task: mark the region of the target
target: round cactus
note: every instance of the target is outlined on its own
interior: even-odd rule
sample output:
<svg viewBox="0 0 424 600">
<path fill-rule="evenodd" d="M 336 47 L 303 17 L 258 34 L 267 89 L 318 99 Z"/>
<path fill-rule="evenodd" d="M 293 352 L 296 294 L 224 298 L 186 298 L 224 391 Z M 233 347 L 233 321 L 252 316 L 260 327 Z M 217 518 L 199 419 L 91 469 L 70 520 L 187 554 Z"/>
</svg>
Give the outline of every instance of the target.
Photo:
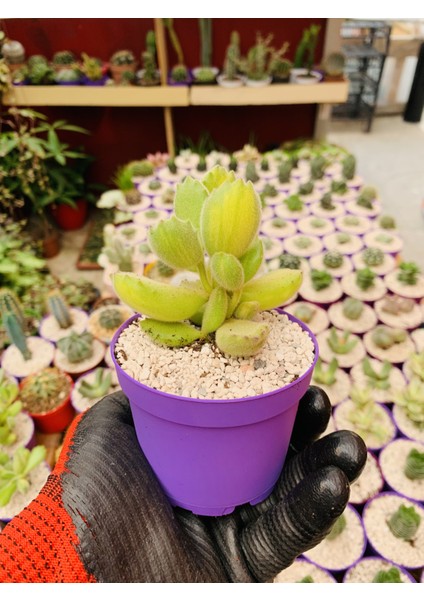
<svg viewBox="0 0 424 600">
<path fill-rule="evenodd" d="M 372 270 L 367 267 L 366 268 L 358 270 L 356 274 L 356 284 L 361 290 L 365 291 L 372 287 L 375 281 L 376 275 Z"/>
<path fill-rule="evenodd" d="M 312 193 L 314 189 L 314 182 L 311 180 L 305 183 L 304 183 L 299 186 L 298 193 L 302 195 L 308 195 Z"/>
<path fill-rule="evenodd" d="M 324 255 L 323 260 L 324 265 L 329 268 L 338 268 L 342 266 L 344 261 L 343 255 L 339 252 L 336 250 L 330 250 Z"/>
<path fill-rule="evenodd" d="M 141 201 L 141 194 L 138 189 L 134 189 L 126 192 L 125 193 L 125 200 L 126 204 L 131 206 L 138 205 Z"/>
<path fill-rule="evenodd" d="M 319 218 L 312 218 L 310 222 L 310 225 L 314 228 L 320 229 L 321 228 L 325 227 L 326 223 L 326 220 Z"/>
<path fill-rule="evenodd" d="M 378 248 L 369 247 L 364 250 L 362 254 L 362 257 L 365 264 L 370 267 L 374 266 L 378 266 L 383 264 L 385 256 L 382 250 Z"/>
<path fill-rule="evenodd" d="M 332 200 L 332 197 L 330 192 L 326 192 L 323 196 L 320 201 L 320 207 L 325 210 L 331 211 L 336 209 L 336 207 Z"/>
<path fill-rule="evenodd" d="M 127 166 L 130 172 L 132 177 L 146 177 L 152 175 L 154 172 L 154 166 L 152 162 L 148 160 L 140 160 L 138 161 L 131 161 Z"/>
<path fill-rule="evenodd" d="M 305 236 L 299 236 L 294 242 L 295 245 L 300 249 L 305 249 L 309 248 L 312 244 L 312 240 L 309 238 Z"/>
<path fill-rule="evenodd" d="M 160 189 L 162 185 L 160 181 L 156 180 L 152 180 L 148 185 L 149 190 L 155 191 Z"/>
<path fill-rule="evenodd" d="M 347 193 L 348 189 L 346 182 L 343 180 L 333 180 L 331 183 L 331 192 L 341 195 L 343 195 Z"/>
<path fill-rule="evenodd" d="M 66 337 L 62 338 L 57 342 L 57 346 L 66 357 L 70 363 L 78 363 L 92 356 L 93 352 L 93 336 L 88 332 L 79 335 L 74 332 L 72 334 Z"/>
<path fill-rule="evenodd" d="M 186 66 L 181 64 L 177 65 L 176 65 L 172 68 L 171 75 L 172 79 L 176 82 L 184 82 L 188 80 L 188 70 Z"/>
<path fill-rule="evenodd" d="M 316 312 L 316 310 L 312 307 L 306 304 L 299 304 L 296 308 L 294 312 L 294 316 L 300 320 L 309 324 Z"/>
<path fill-rule="evenodd" d="M 364 303 L 359 300 L 354 298 L 348 297 L 343 302 L 342 309 L 343 315 L 347 318 L 351 320 L 356 320 L 360 317 L 363 312 L 364 308 Z"/>
<path fill-rule="evenodd" d="M 297 270 L 300 269 L 301 265 L 301 260 L 299 257 L 292 255 L 288 253 L 283 253 L 279 258 L 280 268 L 285 268 Z"/>
<path fill-rule="evenodd" d="M 324 59 L 323 64 L 324 70 L 326 74 L 332 77 L 342 77 L 344 72 L 345 62 L 345 56 L 340 52 L 332 52 Z"/>
<path fill-rule="evenodd" d="M 394 218 L 392 216 L 388 215 L 381 215 L 378 221 L 379 226 L 383 229 L 396 229 L 396 222 Z"/>
<path fill-rule="evenodd" d="M 351 235 L 345 232 L 340 232 L 336 234 L 336 239 L 339 244 L 346 244 L 350 242 L 352 238 L 352 236 Z"/>
<path fill-rule="evenodd" d="M 312 287 L 317 291 L 324 289 L 330 286 L 333 280 L 331 274 L 324 270 L 312 269 L 310 275 Z"/>
<path fill-rule="evenodd" d="M 125 318 L 121 310 L 117 308 L 107 308 L 103 311 L 102 311 L 99 317 L 99 323 L 102 328 L 109 330 L 114 330 L 119 327 Z"/>
<path fill-rule="evenodd" d="M 348 215 L 343 218 L 343 224 L 348 225 L 346 226 L 351 226 L 355 227 L 359 225 L 360 223 L 360 221 L 358 217 L 354 215 Z"/>
</svg>

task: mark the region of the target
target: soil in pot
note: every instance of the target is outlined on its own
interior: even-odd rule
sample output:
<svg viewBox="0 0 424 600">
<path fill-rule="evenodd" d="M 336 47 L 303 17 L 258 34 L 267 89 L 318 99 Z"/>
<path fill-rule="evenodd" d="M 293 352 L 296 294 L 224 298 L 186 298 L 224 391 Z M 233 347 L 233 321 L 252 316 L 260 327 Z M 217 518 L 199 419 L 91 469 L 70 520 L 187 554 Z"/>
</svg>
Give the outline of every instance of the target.
<svg viewBox="0 0 424 600">
<path fill-rule="evenodd" d="M 273 583 L 336 583 L 335 579 L 328 570 L 321 568 L 307 560 L 302 558 L 297 558 L 291 565 L 282 571 L 273 579 Z"/>
<path fill-rule="evenodd" d="M 364 469 L 358 479 L 351 485 L 350 490 L 349 502 L 354 505 L 362 505 L 382 491 L 384 486 L 384 481 L 377 459 L 372 453 L 368 451 L 367 456 L 367 460 Z"/>
<path fill-rule="evenodd" d="M 55 349 L 54 345 L 50 342 L 38 336 L 31 336 L 27 338 L 27 343 L 31 356 L 29 359 L 25 360 L 21 353 L 15 345 L 11 345 L 3 352 L 1 360 L 1 366 L 6 372 L 14 377 L 21 378 L 25 377 L 42 369 L 50 365 L 53 360 Z"/>
<path fill-rule="evenodd" d="M 347 571 L 343 579 L 343 583 L 351 584 L 356 583 L 376 583 L 375 578 L 377 576 L 382 572 L 386 574 L 389 573 L 398 574 L 400 579 L 400 583 L 416 583 L 416 582 L 412 575 L 406 570 L 390 561 L 377 557 L 373 557 L 364 557 Z M 389 582 L 380 582 L 383 583 L 391 583 Z"/>
<path fill-rule="evenodd" d="M 396 439 L 384 448 L 379 456 L 379 462 L 380 468 L 386 482 L 392 490 L 410 499 L 418 501 L 422 503 L 424 500 L 424 470 L 423 466 L 424 448 L 424 444 L 407 439 Z"/>
</svg>

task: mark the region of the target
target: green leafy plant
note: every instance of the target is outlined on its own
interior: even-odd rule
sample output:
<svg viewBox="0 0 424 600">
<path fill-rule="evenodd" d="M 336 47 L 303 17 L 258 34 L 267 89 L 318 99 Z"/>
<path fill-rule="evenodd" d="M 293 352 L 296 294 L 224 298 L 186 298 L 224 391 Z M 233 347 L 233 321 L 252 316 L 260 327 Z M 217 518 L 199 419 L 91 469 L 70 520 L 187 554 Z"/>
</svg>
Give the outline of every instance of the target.
<svg viewBox="0 0 424 600">
<path fill-rule="evenodd" d="M 358 338 L 352 337 L 350 332 L 338 332 L 336 328 L 332 327 L 327 338 L 327 342 L 331 350 L 336 354 L 344 355 L 350 353 L 354 349 L 358 342 Z"/>
<path fill-rule="evenodd" d="M 401 504 L 397 510 L 391 515 L 387 521 L 387 524 L 390 530 L 395 537 L 408 541 L 414 540 L 421 522 L 421 518 L 413 505 L 409 507 L 403 504 Z"/>
<path fill-rule="evenodd" d="M 364 374 L 367 378 L 367 386 L 373 389 L 386 390 L 390 389 L 390 374 L 392 370 L 392 365 L 388 360 L 383 361 L 380 372 L 373 368 L 370 361 L 368 357 L 365 357 L 362 362 L 362 369 Z"/>
<path fill-rule="evenodd" d="M 69 335 L 58 340 L 57 345 L 59 349 L 66 357 L 70 363 L 78 363 L 92 356 L 93 352 L 93 336 L 88 332 L 80 334 L 73 332 Z"/>
<path fill-rule="evenodd" d="M 406 415 L 416 427 L 422 430 L 424 427 L 424 384 L 419 378 L 413 378 L 405 388 L 396 392 L 394 396 L 394 403 L 404 409 Z"/>
<path fill-rule="evenodd" d="M 93 399 L 101 398 L 106 395 L 109 390 L 111 386 L 112 377 L 112 373 L 103 368 L 100 367 L 95 370 L 94 377 L 94 381 L 91 383 L 86 380 L 88 379 L 83 379 L 80 384 L 78 390 L 84 398 Z"/>
<path fill-rule="evenodd" d="M 421 452 L 415 448 L 413 448 L 409 452 L 405 462 L 404 469 L 404 474 L 411 480 L 420 480 L 424 479 L 424 452 Z"/>
<path fill-rule="evenodd" d="M 391 567 L 386 570 L 379 570 L 374 577 L 371 583 L 402 583 L 400 572 L 398 568 L 394 567 Z"/>
<path fill-rule="evenodd" d="M 311 283 L 314 290 L 319 291 L 327 288 L 331 285 L 333 281 L 333 277 L 328 271 L 324 270 L 312 269 L 310 273 Z"/>
<path fill-rule="evenodd" d="M 336 374 L 338 367 L 338 362 L 336 358 L 333 358 L 329 364 L 325 368 L 322 359 L 318 358 L 316 365 L 313 372 L 313 378 L 315 382 L 319 385 L 325 385 L 330 386 L 334 384 L 337 380 Z"/>
<path fill-rule="evenodd" d="M 353 386 L 350 393 L 351 400 L 354 406 L 347 416 L 349 420 L 355 428 L 359 435 L 366 439 L 370 436 L 375 436 L 380 442 L 384 442 L 387 436 L 387 432 L 384 426 L 380 425 L 379 408 L 372 396 L 372 390 L 369 388 L 361 388 Z"/>
<path fill-rule="evenodd" d="M 385 256 L 382 250 L 378 248 L 368 247 L 363 251 L 362 256 L 364 262 L 368 267 L 379 266 L 383 264 Z"/>
<path fill-rule="evenodd" d="M 9 446 L 15 442 L 17 438 L 15 431 L 15 418 L 22 410 L 22 404 L 20 401 L 16 400 L 19 392 L 18 384 L 13 380 L 7 377 L 3 369 L 0 369 L 0 445 Z"/>
<path fill-rule="evenodd" d="M 175 286 L 129 273 L 117 273 L 112 276 L 114 288 L 121 301 L 147 317 L 141 321 L 141 328 L 157 343 L 175 347 L 188 345 L 194 341 L 214 335 L 216 344 L 223 353 L 239 356 L 248 356 L 257 353 L 267 339 L 268 325 L 251 319 L 259 313 L 280 306 L 298 290 L 302 280 L 301 271 L 280 269 L 255 277 L 263 260 L 263 246 L 258 234 L 261 217 L 261 202 L 251 183 L 236 179 L 234 174 L 217 165 L 200 181 L 187 177 L 177 188 L 174 205 L 174 214 L 168 219 L 160 222 L 149 230 L 149 244 L 160 260 L 172 268 L 197 272 L 200 280 Z"/>
<path fill-rule="evenodd" d="M 23 494 L 29 490 L 30 486 L 30 475 L 33 470 L 45 460 L 46 454 L 46 450 L 45 446 L 39 445 L 30 450 L 22 447 L 17 449 L 12 459 L 3 453 L 0 453 L 0 507 L 7 506 L 16 492 Z"/>
<path fill-rule="evenodd" d="M 417 281 L 418 281 L 418 277 L 421 272 L 420 267 L 414 262 L 402 262 L 399 266 L 399 271 L 397 277 L 398 281 L 406 285 L 416 285 Z"/>
<path fill-rule="evenodd" d="M 331 250 L 326 252 L 323 258 L 323 263 L 326 267 L 334 269 L 335 268 L 339 268 L 343 265 L 344 259 L 343 255 L 339 251 L 335 250 Z"/>
</svg>

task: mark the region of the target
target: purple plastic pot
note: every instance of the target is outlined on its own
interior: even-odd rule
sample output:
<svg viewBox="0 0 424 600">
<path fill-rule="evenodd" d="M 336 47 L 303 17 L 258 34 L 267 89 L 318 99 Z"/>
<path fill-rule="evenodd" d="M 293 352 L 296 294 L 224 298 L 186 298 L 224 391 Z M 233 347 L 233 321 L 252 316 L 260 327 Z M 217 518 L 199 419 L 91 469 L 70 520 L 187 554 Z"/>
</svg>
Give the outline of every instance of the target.
<svg viewBox="0 0 424 600">
<path fill-rule="evenodd" d="M 405 569 L 396 564 L 389 560 L 378 557 L 364 557 L 357 561 L 345 574 L 343 578 L 343 583 L 360 583 L 362 582 L 352 580 L 350 579 L 353 572 L 357 566 L 361 563 L 379 562 L 383 560 L 387 564 L 387 568 L 396 567 L 406 579 L 408 579 L 410 583 L 416 583 L 416 582 L 412 575 Z M 372 583 L 371 581 L 367 583 Z"/>
<path fill-rule="evenodd" d="M 239 505 L 246 503 L 257 504 L 270 494 L 281 472 L 286 455 L 299 402 L 307 390 L 318 355 L 318 345 L 315 337 L 304 324 L 284 311 L 280 311 L 309 334 L 314 344 L 315 355 L 314 362 L 304 374 L 292 383 L 280 389 L 262 395 L 230 400 L 203 400 L 178 396 L 156 390 L 140 383 L 125 373 L 115 358 L 114 348 L 121 333 L 138 315 L 134 315 L 117 330 L 111 344 L 111 352 L 120 385 L 129 400 L 139 443 L 171 503 L 200 515 L 217 516 L 231 513 Z"/>
</svg>

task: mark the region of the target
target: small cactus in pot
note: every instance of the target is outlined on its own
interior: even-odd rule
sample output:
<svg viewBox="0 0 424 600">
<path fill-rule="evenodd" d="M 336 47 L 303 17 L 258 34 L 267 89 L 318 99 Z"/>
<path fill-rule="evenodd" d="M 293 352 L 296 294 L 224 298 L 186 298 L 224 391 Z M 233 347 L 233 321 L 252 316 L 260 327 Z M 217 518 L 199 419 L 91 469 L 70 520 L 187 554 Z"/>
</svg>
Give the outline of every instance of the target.
<svg viewBox="0 0 424 600">
<path fill-rule="evenodd" d="M 378 223 L 381 228 L 390 230 L 392 229 L 396 229 L 396 222 L 394 218 L 392 216 L 388 215 L 381 215 L 378 220 Z"/>
<path fill-rule="evenodd" d="M 404 342 L 407 338 L 407 333 L 403 330 L 390 328 L 382 325 L 377 327 L 373 332 L 371 338 L 374 344 L 380 348 L 384 350 L 390 349 L 396 344 Z"/>
<path fill-rule="evenodd" d="M 67 360 L 71 363 L 79 363 L 93 355 L 93 337 L 91 333 L 87 332 L 80 335 L 73 332 L 69 336 L 62 338 L 57 342 L 57 346 L 62 353 L 66 356 Z"/>
<path fill-rule="evenodd" d="M 319 291 L 325 289 L 329 287 L 333 281 L 333 277 L 328 271 L 324 270 L 312 269 L 310 275 L 311 279 L 311 283 L 314 290 Z"/>
<path fill-rule="evenodd" d="M 373 203 L 377 196 L 377 191 L 374 187 L 370 186 L 366 186 L 362 188 L 362 189 L 355 203 L 359 206 L 369 210 L 373 209 Z"/>
<path fill-rule="evenodd" d="M 250 181 L 253 183 L 255 183 L 259 181 L 259 175 L 258 175 L 255 163 L 253 161 L 249 161 L 246 166 L 245 175 L 245 177 L 246 181 Z"/>
<path fill-rule="evenodd" d="M 99 323 L 101 327 L 107 330 L 116 330 L 122 323 L 125 319 L 125 315 L 121 309 L 112 307 L 108 307 L 101 311 L 99 318 Z"/>
<path fill-rule="evenodd" d="M 286 161 L 282 161 L 278 168 L 278 175 L 279 183 L 283 184 L 284 183 L 288 183 L 290 182 L 290 178 L 291 172 L 293 168 L 293 164 L 291 160 L 284 160 Z"/>
<path fill-rule="evenodd" d="M 342 174 L 344 179 L 348 181 L 352 180 L 355 176 L 356 172 L 356 159 L 353 154 L 349 154 L 342 160 Z"/>
<path fill-rule="evenodd" d="M 355 277 L 356 284 L 363 292 L 371 288 L 375 284 L 376 274 L 372 270 L 367 267 L 366 268 L 358 270 L 356 274 L 356 279 Z"/>
<path fill-rule="evenodd" d="M 414 262 L 402 262 L 399 266 L 399 272 L 397 276 L 398 281 L 406 285 L 416 285 L 417 281 L 418 281 L 418 277 L 421 272 L 420 267 Z"/>
<path fill-rule="evenodd" d="M 309 182 L 303 183 L 299 186 L 298 193 L 301 195 L 308 195 L 312 193 L 314 189 L 314 183 L 311 179 Z"/>
<path fill-rule="evenodd" d="M 378 248 L 368 247 L 363 251 L 362 256 L 364 262 L 367 267 L 373 267 L 382 265 L 384 261 L 385 256 L 382 250 Z"/>
<path fill-rule="evenodd" d="M 364 303 L 360 300 L 354 298 L 348 297 L 343 300 L 342 306 L 342 310 L 343 314 L 346 318 L 354 321 L 360 318 L 364 310 Z"/>
<path fill-rule="evenodd" d="M 90 384 L 86 379 L 82 379 L 80 385 L 78 386 L 78 390 L 83 397 L 93 400 L 104 397 L 110 389 L 112 380 L 112 372 L 100 367 L 94 371 L 94 381 Z"/>
<path fill-rule="evenodd" d="M 357 344 L 358 340 L 356 337 L 351 337 L 350 332 L 342 332 L 338 333 L 334 326 L 330 331 L 329 335 L 327 339 L 328 344 L 332 351 L 336 354 L 342 355 L 350 353 L 354 349 Z"/>
<path fill-rule="evenodd" d="M 7 377 L 3 369 L 0 369 L 0 446 L 10 446 L 16 441 L 17 437 L 15 430 L 15 424 L 17 415 L 22 411 L 22 402 L 17 399 L 19 391 L 19 387 L 15 381 Z"/>
<path fill-rule="evenodd" d="M 61 293 L 57 290 L 54 290 L 48 293 L 46 301 L 49 312 L 53 315 L 56 321 L 60 328 L 65 329 L 71 327 L 73 322 L 69 309 L 65 300 Z"/>
<path fill-rule="evenodd" d="M 301 260 L 299 257 L 292 255 L 288 253 L 284 253 L 280 255 L 279 260 L 279 264 L 280 268 L 285 269 L 292 269 L 299 270 L 301 267 Z"/>
<path fill-rule="evenodd" d="M 390 530 L 395 537 L 400 538 L 408 542 L 413 542 L 421 523 L 421 517 L 413 506 L 408 507 L 402 503 L 397 510 L 389 517 L 387 524 Z"/>
<path fill-rule="evenodd" d="M 347 181 L 341 180 L 332 180 L 331 183 L 331 189 L 330 187 L 331 192 L 336 194 L 339 195 L 344 195 L 347 193 L 348 189 L 346 182 Z"/>
<path fill-rule="evenodd" d="M 415 448 L 412 448 L 406 458 L 404 466 L 404 473 L 408 479 L 413 480 L 424 480 L 424 452 L 421 452 Z"/>
<path fill-rule="evenodd" d="M 72 380 L 65 372 L 55 367 L 49 367 L 27 377 L 23 381 L 19 397 L 25 410 L 32 414 L 40 414 L 50 412 L 59 406 L 69 397 L 72 387 Z"/>
<path fill-rule="evenodd" d="M 323 258 L 323 264 L 327 267 L 331 269 L 335 269 L 339 268 L 343 265 L 344 259 L 342 254 L 336 250 L 331 250 L 326 252 Z"/>
</svg>

